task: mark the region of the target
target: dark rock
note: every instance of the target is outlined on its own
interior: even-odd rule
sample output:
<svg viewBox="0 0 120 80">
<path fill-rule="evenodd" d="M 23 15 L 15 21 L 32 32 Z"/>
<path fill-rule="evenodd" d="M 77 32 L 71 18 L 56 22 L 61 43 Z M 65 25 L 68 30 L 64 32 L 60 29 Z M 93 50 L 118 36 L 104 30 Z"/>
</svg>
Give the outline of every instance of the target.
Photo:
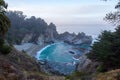
<svg viewBox="0 0 120 80">
<path fill-rule="evenodd" d="M 89 46 L 92 42 L 92 37 L 90 36 L 85 35 L 85 33 L 81 32 L 83 33 L 78 33 L 78 35 L 77 35 L 73 33 L 65 32 L 66 33 L 59 34 L 59 39 L 67 43 L 75 45 L 79 45 L 85 43 L 83 44 L 88 44 Z"/>
<path fill-rule="evenodd" d="M 74 54 L 76 53 L 72 51 L 68 51 L 70 52 L 69 53 Z"/>
</svg>

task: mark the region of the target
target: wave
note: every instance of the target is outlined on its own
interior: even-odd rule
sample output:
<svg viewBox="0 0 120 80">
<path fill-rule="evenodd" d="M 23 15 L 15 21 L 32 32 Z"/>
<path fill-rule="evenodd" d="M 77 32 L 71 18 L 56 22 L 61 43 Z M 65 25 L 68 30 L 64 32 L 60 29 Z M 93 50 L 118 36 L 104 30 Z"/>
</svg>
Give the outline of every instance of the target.
<svg viewBox="0 0 120 80">
<path fill-rule="evenodd" d="M 72 57 L 74 60 L 79 61 L 79 57 L 78 59 L 74 57 Z"/>
<path fill-rule="evenodd" d="M 56 43 L 48 45 L 47 46 L 43 48 L 39 51 L 37 52 L 36 59 L 39 60 L 40 60 L 39 57 L 41 53 L 42 52 L 48 48 L 54 45 L 58 44 L 60 43 Z"/>
</svg>

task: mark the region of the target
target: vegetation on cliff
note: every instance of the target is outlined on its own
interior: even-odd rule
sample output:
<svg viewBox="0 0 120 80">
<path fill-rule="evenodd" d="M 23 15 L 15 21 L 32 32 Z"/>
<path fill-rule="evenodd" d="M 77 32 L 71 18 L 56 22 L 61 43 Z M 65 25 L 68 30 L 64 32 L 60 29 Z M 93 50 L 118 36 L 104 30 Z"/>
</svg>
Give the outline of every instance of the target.
<svg viewBox="0 0 120 80">
<path fill-rule="evenodd" d="M 5 0 L 0 0 L 0 39 L 3 39 L 10 26 L 10 21 L 6 15 L 5 14 L 7 8 L 7 4 L 3 1 Z"/>
<path fill-rule="evenodd" d="M 115 69 L 117 70 L 114 70 L 104 73 L 97 74 L 95 78 L 94 76 L 94 80 L 120 80 L 120 69 Z"/>
<path fill-rule="evenodd" d="M 7 45 L 6 44 L 4 40 L 5 39 L 5 35 L 7 32 L 11 24 L 10 25 L 10 21 L 9 18 L 5 15 L 7 7 L 8 6 L 7 3 L 6 4 L 4 0 L 0 0 L 0 52 L 3 54 L 7 54 L 11 51 L 11 47 Z"/>
<path fill-rule="evenodd" d="M 52 23 L 51 23 L 48 25 L 44 20 L 40 18 L 36 18 L 35 16 L 31 16 L 29 19 L 26 15 L 24 15 L 22 11 L 9 11 L 5 14 L 10 18 L 11 22 L 11 27 L 8 32 L 6 38 L 9 43 L 14 44 L 20 44 L 26 42 L 30 42 L 39 44 L 41 43 L 45 43 L 43 42 L 47 43 L 54 42 L 56 40 L 60 40 L 72 43 L 72 42 L 78 44 L 79 44 L 79 43 L 84 41 L 84 43 L 86 43 L 91 44 L 92 40 L 92 37 L 90 36 L 88 36 L 84 33 L 83 32 L 78 34 L 72 34 L 68 32 L 64 32 L 63 34 L 58 34 L 57 29 L 56 31 L 56 26 Z"/>
<path fill-rule="evenodd" d="M 7 18 L 5 14 L 5 10 L 7 9 L 7 4 L 2 0 L 0 0 L 0 80 L 64 80 L 64 77 L 52 76 L 48 76 L 50 75 L 45 74 L 40 70 L 40 66 L 38 62 L 34 59 L 30 57 L 25 53 L 23 53 L 19 52 L 12 47 L 8 46 L 10 45 L 5 42 L 5 35 L 8 30 L 10 26 L 10 22 L 8 18 Z M 8 55 L 3 55 L 3 54 L 7 54 Z M 11 54 L 8 54 L 9 53 Z"/>
<path fill-rule="evenodd" d="M 31 39 L 31 41 L 35 41 L 38 36 L 39 38 L 39 34 L 44 34 L 46 29 L 48 26 L 46 22 L 42 19 L 41 18 L 37 18 L 34 16 L 29 17 L 31 18 L 27 18 L 27 16 L 22 13 L 24 12 L 20 11 L 10 11 L 5 14 L 9 17 L 9 18 L 11 21 L 11 27 L 8 32 L 7 37 L 7 39 L 9 43 L 20 44 L 22 40 L 25 36 L 27 34 L 33 34 L 33 37 L 35 38 Z"/>
<path fill-rule="evenodd" d="M 120 20 L 119 15 L 120 11 L 119 6 L 120 8 L 120 3 L 119 1 L 115 8 L 117 9 L 117 12 L 107 14 L 105 18 L 105 20 L 109 21 L 116 25 L 117 25 L 117 27 L 114 32 L 108 31 L 103 31 L 99 36 L 96 42 L 93 44 L 92 49 L 88 55 L 88 56 L 91 60 L 96 61 L 100 63 L 100 65 L 97 69 L 99 70 L 97 71 L 106 71 L 114 69 L 119 69 L 120 67 L 120 26 L 119 22 Z"/>
<path fill-rule="evenodd" d="M 19 52 L 13 48 L 11 52 L 9 53 L 11 54 L 5 55 L 4 55 L 0 53 L 0 64 L 1 62 L 0 67 L 0 80 L 64 80 L 64 77 L 60 76 L 53 76 L 46 74 L 43 72 L 42 71 L 40 67 L 40 64 L 33 58 L 32 58 L 25 53 Z"/>
<path fill-rule="evenodd" d="M 1 62 L 0 69 L 0 80 L 43 80 L 62 80 L 66 79 L 64 77 L 52 76 L 52 77 L 47 74 L 45 74 L 42 72 L 40 64 L 34 59 L 30 57 L 25 53 L 22 53 L 17 51 L 13 48 L 12 48 L 7 44 L 5 43 L 4 38 L 11 24 L 10 25 L 10 21 L 11 19 L 12 24 L 12 26 L 9 31 L 7 35 L 7 39 L 9 43 L 15 43 L 20 44 L 22 40 L 25 36 L 25 34 L 33 34 L 33 39 L 32 37 L 31 41 L 36 41 L 36 37 L 40 36 L 39 35 L 39 34 L 43 34 L 47 31 L 45 31 L 49 26 L 54 27 L 56 26 L 53 24 L 47 25 L 47 23 L 43 20 L 39 18 L 37 18 L 33 16 L 29 18 L 22 14 L 24 13 L 20 11 L 13 11 L 15 12 L 10 11 L 5 15 L 5 12 L 7 8 L 7 4 L 2 0 L 0 0 L 0 64 Z M 95 75 L 96 80 L 119 80 L 120 78 L 120 71 L 118 68 L 120 68 L 120 28 L 119 21 L 120 19 L 118 13 L 119 15 L 119 11 L 117 12 L 108 14 L 106 17 L 107 20 L 111 21 L 116 24 L 116 21 L 118 26 L 114 32 L 108 31 L 103 31 L 96 42 L 93 44 L 92 49 L 88 55 L 88 59 L 89 57 L 91 60 L 99 62 L 100 66 L 97 67 L 97 70 L 100 71 L 106 71 L 114 69 L 118 69 L 118 70 L 113 71 L 105 73 L 100 73 L 102 74 Z M 90 74 L 90 77 L 89 74 L 84 72 L 76 72 L 71 75 L 66 77 L 67 80 L 78 80 L 80 79 L 82 80 L 89 79 L 87 80 L 92 79 Z M 118 9 L 119 7 L 119 3 L 116 7 Z M 2 55 L 4 54 L 9 54 L 7 55 Z M 9 21 L 8 16 L 10 19 L 10 20 Z M 8 17 L 6 17 L 7 14 Z"/>
</svg>

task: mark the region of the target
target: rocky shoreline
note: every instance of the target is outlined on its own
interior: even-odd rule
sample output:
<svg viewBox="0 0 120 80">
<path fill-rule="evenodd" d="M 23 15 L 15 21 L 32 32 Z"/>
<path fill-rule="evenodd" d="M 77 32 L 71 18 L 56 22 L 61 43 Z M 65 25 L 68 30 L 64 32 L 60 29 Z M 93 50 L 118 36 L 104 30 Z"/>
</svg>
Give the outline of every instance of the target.
<svg viewBox="0 0 120 80">
<path fill-rule="evenodd" d="M 76 64 L 76 63 L 71 64 L 73 65 L 69 64 L 62 64 L 61 65 L 55 62 L 53 66 L 52 63 L 50 62 L 46 62 L 46 64 L 44 64 L 41 62 L 40 61 L 41 69 L 45 72 L 51 74 L 66 75 L 68 75 L 70 73 L 72 73 L 68 71 L 68 73 L 58 72 L 59 71 L 55 70 L 55 66 L 58 65 L 62 67 L 62 65 L 65 65 L 63 66 L 67 65 L 66 66 L 66 67 L 71 65 L 71 68 L 74 68 L 71 70 L 81 70 L 87 66 L 90 62 L 90 59 L 89 61 L 85 55 L 85 53 L 82 53 L 82 54 L 78 51 L 81 49 L 75 48 L 75 45 L 72 45 L 71 49 L 67 50 L 67 51 L 66 55 L 68 53 L 72 55 L 73 55 L 73 59 L 75 60 L 79 60 L 80 62 Z M 26 53 L 32 57 L 36 58 L 37 52 L 44 48 L 46 46 L 51 44 L 49 44 L 39 45 L 31 43 L 25 43 L 21 45 L 14 45 L 16 49 L 17 48 L 20 52 L 20 50 L 24 50 Z M 52 67 L 50 66 L 52 65 Z M 26 47 L 28 48 L 25 48 Z"/>
<path fill-rule="evenodd" d="M 36 56 L 38 51 L 39 51 L 46 46 L 48 45 L 46 44 L 39 45 L 32 43 L 24 43 L 20 45 L 14 45 L 15 48 L 19 51 L 25 51 L 29 56 L 34 57 Z"/>
<path fill-rule="evenodd" d="M 19 45 L 17 44 L 14 45 L 14 46 L 17 50 L 26 52 L 29 56 L 36 58 L 37 52 L 39 51 L 46 46 L 51 44 L 59 42 L 63 42 L 72 46 L 73 46 L 72 49 L 68 50 L 68 53 L 73 55 L 73 59 L 78 60 L 80 60 L 80 63 L 76 65 L 80 65 L 79 67 L 80 69 L 84 67 L 82 66 L 85 62 L 86 65 L 85 66 L 87 65 L 87 62 L 89 62 L 86 57 L 82 57 L 84 58 L 81 57 L 85 55 L 81 55 L 79 54 L 80 52 L 84 54 L 87 53 L 88 50 L 84 48 L 87 46 L 85 45 L 90 46 L 92 42 L 92 37 L 87 35 L 84 33 L 83 32 L 81 33 L 76 34 L 74 33 L 65 32 L 61 34 L 58 34 L 57 30 L 56 32 L 56 27 L 55 25 L 51 23 L 44 31 L 45 31 L 44 34 L 37 34 L 36 38 L 35 35 L 35 34 L 31 32 L 30 34 L 25 34 L 25 35 L 22 39 Z M 58 72 L 54 74 L 56 74 L 59 72 L 56 70 L 51 69 L 49 66 L 50 64 L 49 65 L 48 63 L 47 68 L 50 68 L 50 72 L 55 73 L 53 72 Z M 74 71 L 75 67 L 71 65 L 71 66 L 73 69 Z M 55 65 L 53 65 L 53 67 L 58 64 L 59 65 L 57 62 Z M 77 52 L 73 52 L 76 50 L 77 50 Z M 79 46 L 83 45 L 82 46 L 82 47 Z M 68 66 L 67 63 L 66 66 Z M 64 73 L 67 74 L 69 73 Z M 43 67 L 45 67 L 44 65 Z"/>
</svg>

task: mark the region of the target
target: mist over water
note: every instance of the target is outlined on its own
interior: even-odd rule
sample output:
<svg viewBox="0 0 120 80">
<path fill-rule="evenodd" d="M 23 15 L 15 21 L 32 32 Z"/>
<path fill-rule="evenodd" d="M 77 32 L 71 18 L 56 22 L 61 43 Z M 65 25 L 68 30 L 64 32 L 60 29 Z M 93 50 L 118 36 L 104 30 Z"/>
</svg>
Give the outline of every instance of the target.
<svg viewBox="0 0 120 80">
<path fill-rule="evenodd" d="M 115 30 L 115 26 L 109 25 L 105 24 L 107 25 L 102 26 L 104 25 L 96 25 L 90 26 L 92 25 L 84 26 L 86 25 L 80 26 L 73 26 L 75 25 L 71 26 L 67 25 L 68 26 L 57 26 L 57 30 L 59 33 L 63 33 L 67 31 L 71 33 L 77 33 L 75 34 L 82 32 L 83 32 L 87 35 L 94 36 L 92 37 L 97 37 L 102 31 L 107 30 L 114 31 Z"/>
</svg>

